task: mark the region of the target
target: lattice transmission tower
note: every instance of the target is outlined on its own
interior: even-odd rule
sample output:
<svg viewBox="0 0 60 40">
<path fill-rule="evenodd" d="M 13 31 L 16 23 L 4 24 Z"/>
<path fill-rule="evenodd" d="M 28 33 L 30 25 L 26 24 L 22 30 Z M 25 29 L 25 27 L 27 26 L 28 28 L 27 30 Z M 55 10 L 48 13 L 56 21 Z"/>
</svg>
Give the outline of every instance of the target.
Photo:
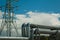
<svg viewBox="0 0 60 40">
<path fill-rule="evenodd" d="M 12 0 L 8 0 L 6 0 L 6 3 L 4 7 L 5 7 L 5 10 L 3 15 L 2 20 L 0 31 L 0 35 L 1 35 L 4 28 L 5 26 L 7 28 L 6 32 L 8 37 L 12 37 L 11 36 L 12 27 L 14 27 L 17 37 L 18 35 L 17 25 L 15 19 L 16 19 L 14 15 L 14 8 L 18 7 L 17 6 L 13 6 L 12 4 Z M 14 1 L 19 1 L 17 0 L 13 0 Z M 0 6 L 0 8 L 1 8 L 1 7 Z"/>
</svg>

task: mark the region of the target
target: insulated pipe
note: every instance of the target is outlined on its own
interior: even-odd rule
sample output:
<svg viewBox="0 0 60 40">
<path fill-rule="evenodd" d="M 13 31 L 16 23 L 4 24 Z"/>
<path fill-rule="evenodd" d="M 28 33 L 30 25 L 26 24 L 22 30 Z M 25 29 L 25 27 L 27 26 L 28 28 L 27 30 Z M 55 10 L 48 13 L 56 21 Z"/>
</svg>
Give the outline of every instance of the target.
<svg viewBox="0 0 60 40">
<path fill-rule="evenodd" d="M 55 31 L 41 31 L 40 29 L 40 34 L 53 34 L 57 32 Z"/>
<path fill-rule="evenodd" d="M 0 40 L 29 40 L 29 37 L 0 37 Z"/>
<path fill-rule="evenodd" d="M 60 27 L 50 26 L 42 25 L 30 24 L 30 28 L 40 28 L 47 29 L 56 30 L 60 30 Z"/>
<path fill-rule="evenodd" d="M 39 30 L 40 34 L 54 34 L 58 31 L 47 30 Z M 58 33 L 60 33 L 59 30 Z M 33 31 L 35 31 L 34 29 Z"/>
</svg>

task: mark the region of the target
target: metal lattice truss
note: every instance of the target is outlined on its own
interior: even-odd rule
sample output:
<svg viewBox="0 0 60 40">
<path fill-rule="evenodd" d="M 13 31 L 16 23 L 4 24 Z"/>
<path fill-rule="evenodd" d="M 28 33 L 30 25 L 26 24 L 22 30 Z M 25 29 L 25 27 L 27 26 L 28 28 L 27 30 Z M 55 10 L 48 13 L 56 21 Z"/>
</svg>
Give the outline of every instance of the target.
<svg viewBox="0 0 60 40">
<path fill-rule="evenodd" d="M 4 14 L 3 14 L 1 26 L 0 31 L 0 36 L 2 32 L 5 27 L 7 28 L 6 33 L 7 31 L 7 36 L 11 37 L 9 36 L 11 36 L 11 31 L 13 26 L 15 30 L 18 37 L 17 25 L 15 20 L 14 22 L 14 18 L 15 19 L 13 8 L 14 10 L 14 8 L 11 3 L 13 1 L 11 0 L 6 0 L 6 5 L 4 6 L 5 8 Z"/>
</svg>

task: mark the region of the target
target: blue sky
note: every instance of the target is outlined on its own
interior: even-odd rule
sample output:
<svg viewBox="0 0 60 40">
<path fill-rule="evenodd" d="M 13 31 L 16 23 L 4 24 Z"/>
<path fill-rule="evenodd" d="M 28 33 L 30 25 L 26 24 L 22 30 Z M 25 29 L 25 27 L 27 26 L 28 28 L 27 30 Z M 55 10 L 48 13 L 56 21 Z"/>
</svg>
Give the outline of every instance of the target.
<svg viewBox="0 0 60 40">
<path fill-rule="evenodd" d="M 16 9 L 15 12 L 17 14 L 24 14 L 29 11 L 31 11 L 36 12 L 34 11 L 41 12 L 49 12 L 60 13 L 60 0 L 19 0 L 19 2 L 13 4 L 19 6 L 19 7 L 16 12 Z M 4 5 L 6 0 L 0 0 L 0 5 Z"/>
</svg>

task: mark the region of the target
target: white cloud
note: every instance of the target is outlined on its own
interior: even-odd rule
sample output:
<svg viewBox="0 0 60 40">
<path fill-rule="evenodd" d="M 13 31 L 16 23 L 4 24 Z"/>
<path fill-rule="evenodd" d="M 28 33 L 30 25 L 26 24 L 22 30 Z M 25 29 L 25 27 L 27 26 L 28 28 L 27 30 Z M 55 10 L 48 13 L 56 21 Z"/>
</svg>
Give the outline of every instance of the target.
<svg viewBox="0 0 60 40">
<path fill-rule="evenodd" d="M 60 20 L 59 22 L 58 18 L 60 15 L 60 14 L 56 14 L 52 13 L 53 14 L 46 13 L 40 12 L 42 13 L 38 12 L 34 12 L 30 11 L 30 12 L 25 13 L 29 15 L 29 17 L 26 17 L 27 15 L 22 16 L 24 15 L 18 15 L 16 16 L 20 16 L 16 18 L 20 19 L 20 23 L 22 21 L 23 22 L 27 22 L 35 24 L 46 25 L 54 25 L 52 26 L 60 25 Z"/>
<path fill-rule="evenodd" d="M 22 23 L 30 23 L 34 24 L 45 25 L 56 26 L 60 26 L 60 20 L 59 22 L 58 17 L 60 17 L 60 14 L 56 14 L 52 13 L 53 14 L 46 13 L 34 12 L 30 11 L 30 12 L 25 13 L 29 15 L 28 16 L 27 18 L 26 16 L 28 15 L 22 15 L 20 14 L 21 15 L 16 15 L 16 17 L 20 20 L 17 20 L 18 26 L 19 24 L 21 28 Z M 20 32 L 21 34 L 21 31 Z"/>
<path fill-rule="evenodd" d="M 44 13 L 44 12 L 32 12 L 32 11 L 26 13 L 27 15 L 24 15 L 24 14 L 18 14 L 16 16 L 18 20 L 16 20 L 16 23 L 18 27 L 17 28 L 18 28 L 18 31 L 20 35 L 19 36 L 21 36 L 21 26 L 23 23 L 32 23 L 32 24 L 39 24 L 39 25 L 52 25 L 52 26 L 59 26 L 60 25 L 60 21 L 58 20 L 58 17 L 60 17 L 60 14 L 54 14 L 54 13 L 49 14 L 49 13 Z M 16 34 L 12 33 L 13 36 L 15 36 Z M 1 33 L 5 33 L 6 34 L 5 31 Z M 27 16 L 28 15 L 28 17 Z M 13 29 L 12 29 L 13 30 Z M 13 32 L 13 31 L 12 31 Z M 3 34 L 2 34 L 3 35 Z"/>
</svg>

